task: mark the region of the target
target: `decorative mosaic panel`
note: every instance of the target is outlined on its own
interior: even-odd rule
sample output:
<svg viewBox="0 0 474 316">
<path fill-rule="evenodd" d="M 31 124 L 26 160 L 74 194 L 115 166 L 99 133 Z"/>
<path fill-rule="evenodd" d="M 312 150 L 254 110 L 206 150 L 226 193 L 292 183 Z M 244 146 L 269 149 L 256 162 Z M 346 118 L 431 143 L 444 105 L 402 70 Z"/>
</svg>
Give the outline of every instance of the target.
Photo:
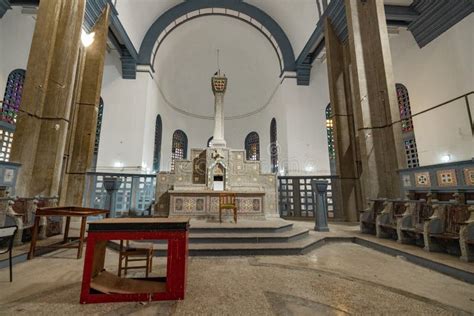
<svg viewBox="0 0 474 316">
<path fill-rule="evenodd" d="M 205 198 L 201 197 L 196 197 L 190 196 L 192 197 L 174 197 L 172 201 L 172 208 L 174 208 L 174 212 L 179 213 L 187 214 L 188 213 L 202 212 L 204 213 L 206 207 Z"/>
<path fill-rule="evenodd" d="M 427 187 L 431 186 L 431 184 L 429 172 L 422 172 L 418 173 L 415 173 L 415 182 L 417 187 Z"/>
<path fill-rule="evenodd" d="M 474 168 L 465 168 L 464 171 L 464 176 L 466 185 L 473 186 L 474 186 Z"/>
<path fill-rule="evenodd" d="M 447 170 L 443 170 L 437 171 L 437 175 L 438 185 L 441 186 L 455 186 L 457 185 L 457 181 L 455 169 L 451 169 Z"/>
</svg>

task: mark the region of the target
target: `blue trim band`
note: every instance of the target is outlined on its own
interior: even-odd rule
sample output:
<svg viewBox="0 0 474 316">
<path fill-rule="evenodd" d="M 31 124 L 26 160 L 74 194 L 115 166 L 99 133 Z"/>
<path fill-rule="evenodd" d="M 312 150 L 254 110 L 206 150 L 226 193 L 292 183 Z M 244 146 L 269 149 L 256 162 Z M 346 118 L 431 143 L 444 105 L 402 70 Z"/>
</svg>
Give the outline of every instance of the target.
<svg viewBox="0 0 474 316">
<path fill-rule="evenodd" d="M 138 64 L 147 65 L 152 65 L 153 50 L 154 46 L 158 39 L 158 36 L 172 23 L 177 19 L 191 12 L 202 9 L 217 8 L 233 10 L 247 15 L 259 22 L 271 33 L 278 45 L 282 54 L 283 62 L 283 71 L 295 71 L 295 58 L 292 46 L 288 38 L 280 26 L 268 15 L 260 9 L 241 0 L 188 0 L 170 9 L 160 16 L 152 25 L 147 32 L 142 42 L 139 53 Z M 229 17 L 237 18 L 229 14 Z"/>
</svg>

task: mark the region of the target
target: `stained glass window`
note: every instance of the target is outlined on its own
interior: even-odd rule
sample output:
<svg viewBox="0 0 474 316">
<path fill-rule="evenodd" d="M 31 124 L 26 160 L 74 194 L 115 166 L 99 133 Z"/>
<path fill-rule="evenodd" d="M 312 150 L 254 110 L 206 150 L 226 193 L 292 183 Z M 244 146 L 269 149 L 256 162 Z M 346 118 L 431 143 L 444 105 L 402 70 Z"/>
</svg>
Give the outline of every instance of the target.
<svg viewBox="0 0 474 316">
<path fill-rule="evenodd" d="M 92 166 L 95 170 L 96 166 L 97 168 L 98 152 L 100 142 L 101 128 L 102 124 L 103 116 L 104 103 L 102 98 L 100 98 L 98 109 L 98 113 L 96 127 L 96 131 L 94 147 L 93 154 L 93 161 Z"/>
<path fill-rule="evenodd" d="M 9 161 L 13 139 L 16 122 L 17 114 L 19 110 L 22 96 L 26 70 L 20 69 L 16 69 L 9 74 L 6 85 L 4 96 L 1 105 L 0 120 L 6 123 L 7 127 L 0 129 L 0 161 Z"/>
<path fill-rule="evenodd" d="M 188 140 L 186 134 L 181 130 L 177 130 L 173 133 L 172 144 L 171 170 L 174 170 L 176 160 L 186 159 L 187 155 L 187 146 Z"/>
<path fill-rule="evenodd" d="M 162 139 L 162 123 L 161 116 L 157 114 L 155 125 L 155 136 L 154 145 L 153 166 L 153 170 L 156 172 L 160 170 L 161 149 Z"/>
<path fill-rule="evenodd" d="M 410 105 L 410 101 L 407 88 L 401 84 L 396 84 L 396 88 L 398 103 L 399 107 L 400 117 L 402 121 L 402 132 L 408 132 L 413 130 L 413 125 L 411 109 Z"/>
<path fill-rule="evenodd" d="M 271 121 L 270 128 L 270 144 L 271 164 L 272 172 L 274 173 L 278 172 L 278 153 L 277 132 L 277 125 L 276 120 L 274 117 Z"/>
<path fill-rule="evenodd" d="M 25 70 L 21 69 L 16 69 L 10 73 L 8 77 L 2 105 L 0 117 L 1 120 L 11 124 L 15 124 L 16 120 L 17 113 L 18 113 L 22 96 L 25 77 Z"/>
<path fill-rule="evenodd" d="M 396 90 L 401 122 L 402 134 L 404 141 L 405 150 L 408 168 L 414 168 L 419 166 L 419 162 L 416 141 L 414 133 L 414 127 L 412 117 L 410 102 L 408 91 L 406 87 L 402 84 L 396 83 Z"/>
<path fill-rule="evenodd" d="M 260 160 L 260 152 L 259 135 L 255 132 L 251 132 L 246 136 L 245 140 L 245 144 L 246 156 L 247 160 L 256 161 Z"/>
<path fill-rule="evenodd" d="M 329 156 L 330 160 L 334 160 L 336 157 L 335 147 L 334 140 L 334 129 L 333 116 L 331 104 L 327 104 L 329 105 L 326 108 L 326 126 L 327 134 L 328 148 Z"/>
</svg>

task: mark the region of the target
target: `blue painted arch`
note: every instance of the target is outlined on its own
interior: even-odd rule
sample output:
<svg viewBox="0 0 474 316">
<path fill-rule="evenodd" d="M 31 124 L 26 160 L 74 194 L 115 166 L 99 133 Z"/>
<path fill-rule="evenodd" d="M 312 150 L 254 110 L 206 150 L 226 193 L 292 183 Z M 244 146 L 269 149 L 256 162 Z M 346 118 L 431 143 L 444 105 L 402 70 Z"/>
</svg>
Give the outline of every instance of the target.
<svg viewBox="0 0 474 316">
<path fill-rule="evenodd" d="M 276 42 L 281 53 L 282 60 L 283 64 L 281 65 L 282 71 L 295 71 L 296 67 L 294 52 L 290 42 L 286 34 L 276 21 L 262 10 L 241 0 L 188 0 L 175 6 L 164 13 L 154 22 L 148 30 L 141 44 L 138 59 L 138 64 L 145 65 L 152 65 L 154 56 L 154 48 L 159 36 L 165 29 L 179 18 L 185 16 L 190 13 L 199 10 L 212 8 L 227 9 L 239 12 L 248 16 L 257 21 L 268 30 Z M 226 16 L 239 19 L 239 17 L 228 14 Z M 187 18 L 184 22 L 191 20 L 191 18 Z M 223 15 L 218 13 L 210 13 L 217 15 Z"/>
</svg>

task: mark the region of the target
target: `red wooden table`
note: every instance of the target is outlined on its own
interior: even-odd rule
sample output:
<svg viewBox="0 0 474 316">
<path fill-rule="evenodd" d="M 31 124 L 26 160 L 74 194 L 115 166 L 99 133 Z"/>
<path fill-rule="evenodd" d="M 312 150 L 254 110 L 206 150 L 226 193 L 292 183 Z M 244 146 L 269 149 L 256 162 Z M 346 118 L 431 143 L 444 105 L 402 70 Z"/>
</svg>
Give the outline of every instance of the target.
<svg viewBox="0 0 474 316">
<path fill-rule="evenodd" d="M 139 301 L 174 300 L 184 299 L 186 282 L 188 250 L 189 218 L 164 219 L 160 218 L 111 218 L 92 222 L 89 226 L 84 265 L 80 303 L 84 304 L 89 303 Z M 105 270 L 104 265 L 107 242 L 111 240 L 160 240 L 168 240 L 167 261 L 167 270 L 166 277 L 132 278 L 122 278 Z"/>
<path fill-rule="evenodd" d="M 64 244 L 58 245 L 42 246 L 42 248 L 77 248 L 77 259 L 82 258 L 82 252 L 85 236 L 85 232 L 87 217 L 90 216 L 105 215 L 109 213 L 109 210 L 87 208 L 72 206 L 62 206 L 58 207 L 52 207 L 38 208 L 35 214 L 35 219 L 29 253 L 28 254 L 28 259 L 33 259 L 36 247 L 37 237 L 39 229 L 41 216 L 59 216 L 66 217 L 66 223 L 64 237 Z M 68 242 L 68 237 L 70 225 L 71 217 L 81 217 L 81 221 L 79 241 L 78 245 L 74 245 Z"/>
</svg>

